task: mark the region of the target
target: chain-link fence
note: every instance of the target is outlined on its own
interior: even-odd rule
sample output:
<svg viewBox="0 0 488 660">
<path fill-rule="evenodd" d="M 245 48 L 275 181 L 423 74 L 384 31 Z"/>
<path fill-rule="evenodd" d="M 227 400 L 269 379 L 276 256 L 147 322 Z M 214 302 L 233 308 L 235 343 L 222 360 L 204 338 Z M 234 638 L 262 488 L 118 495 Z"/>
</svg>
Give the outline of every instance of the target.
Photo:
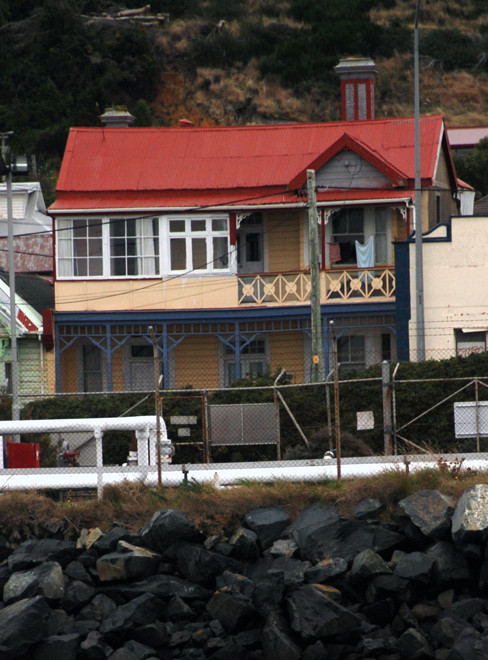
<svg viewBox="0 0 488 660">
<path fill-rule="evenodd" d="M 239 382 L 238 386 L 222 388 L 148 389 L 144 391 L 46 395 L 41 389 L 20 395 L 20 420 L 10 427 L 12 399 L 9 393 L 0 398 L 0 434 L 3 438 L 0 473 L 0 488 L 95 489 L 99 491 L 106 484 L 133 478 L 151 484 L 175 485 L 193 479 L 224 484 L 244 479 L 270 480 L 281 478 L 316 481 L 356 475 L 367 475 L 391 465 L 404 470 L 425 463 L 441 465 L 443 461 L 477 461 L 481 467 L 488 453 L 488 381 L 477 377 L 416 378 L 407 363 L 392 364 L 386 361 L 370 371 L 373 376 L 357 378 L 342 364 L 319 383 L 294 383 L 294 375 L 282 369 L 273 379 L 262 374 Z"/>
</svg>

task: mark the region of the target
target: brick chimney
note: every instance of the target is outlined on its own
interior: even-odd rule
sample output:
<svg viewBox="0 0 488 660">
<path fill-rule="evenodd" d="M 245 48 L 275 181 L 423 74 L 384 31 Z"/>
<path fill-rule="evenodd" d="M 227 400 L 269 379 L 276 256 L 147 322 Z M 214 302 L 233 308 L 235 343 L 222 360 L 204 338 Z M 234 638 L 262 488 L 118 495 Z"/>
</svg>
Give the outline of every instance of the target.
<svg viewBox="0 0 488 660">
<path fill-rule="evenodd" d="M 108 108 L 99 118 L 103 126 L 110 128 L 111 127 L 117 128 L 120 127 L 128 127 L 132 125 L 135 121 L 135 117 L 130 113 L 128 111 L 116 110 L 112 108 Z"/>
<path fill-rule="evenodd" d="M 339 64 L 333 68 L 341 80 L 341 94 L 342 116 L 342 121 L 360 121 L 375 119 L 374 97 L 374 88 L 375 78 L 378 70 L 373 61 L 369 58 L 348 58 L 341 59 Z"/>
</svg>

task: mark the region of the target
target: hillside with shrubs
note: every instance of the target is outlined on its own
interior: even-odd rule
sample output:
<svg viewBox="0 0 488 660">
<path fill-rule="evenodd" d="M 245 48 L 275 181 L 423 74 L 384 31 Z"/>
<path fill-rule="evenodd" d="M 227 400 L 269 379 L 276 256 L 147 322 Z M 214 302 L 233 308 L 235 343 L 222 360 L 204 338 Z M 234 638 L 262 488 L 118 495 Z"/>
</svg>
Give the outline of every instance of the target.
<svg viewBox="0 0 488 660">
<path fill-rule="evenodd" d="M 216 125 L 337 120 L 339 116 L 339 84 L 332 68 L 342 56 L 371 56 L 380 68 L 376 88 L 376 116 L 413 115 L 413 32 L 416 3 L 405 0 L 329 0 L 324 4 L 311 0 L 234 0 L 225 4 L 218 0 L 153 0 L 146 8 L 140 0 L 113 2 L 106 0 L 0 0 L 0 59 L 3 93 L 0 102 L 0 130 L 13 130 L 12 148 L 36 155 L 37 173 L 50 203 L 69 126 L 98 125 L 98 116 L 106 107 L 123 106 L 135 115 L 137 125 L 172 126 L 183 116 L 197 125 Z M 443 113 L 449 126 L 486 124 L 488 105 L 488 15 L 485 0 L 423 0 L 420 11 L 421 113 Z"/>
</svg>

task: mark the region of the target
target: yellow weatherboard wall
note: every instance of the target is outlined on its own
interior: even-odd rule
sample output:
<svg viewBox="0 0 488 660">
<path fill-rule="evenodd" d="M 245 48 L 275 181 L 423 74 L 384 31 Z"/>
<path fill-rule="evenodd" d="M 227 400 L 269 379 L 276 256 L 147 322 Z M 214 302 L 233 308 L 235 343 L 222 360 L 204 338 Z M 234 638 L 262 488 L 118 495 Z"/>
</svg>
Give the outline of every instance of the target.
<svg viewBox="0 0 488 660">
<path fill-rule="evenodd" d="M 277 212 L 270 212 L 266 214 L 266 239 L 268 258 L 268 268 L 269 272 L 278 272 L 294 270 L 300 270 L 302 266 L 301 261 L 301 256 L 304 250 L 297 249 L 301 243 L 300 220 L 301 214 L 291 210 L 284 210 Z"/>
<path fill-rule="evenodd" d="M 219 387 L 219 342 L 216 337 L 208 336 L 192 336 L 184 339 L 173 351 L 173 361 L 176 378 L 174 385 L 177 389 L 189 386 L 194 388 Z"/>
<path fill-rule="evenodd" d="M 271 334 L 270 340 L 271 373 L 274 374 L 280 369 L 285 369 L 289 372 L 293 372 L 293 380 L 296 382 L 304 382 L 303 336 L 301 332 L 283 332 Z"/>
</svg>

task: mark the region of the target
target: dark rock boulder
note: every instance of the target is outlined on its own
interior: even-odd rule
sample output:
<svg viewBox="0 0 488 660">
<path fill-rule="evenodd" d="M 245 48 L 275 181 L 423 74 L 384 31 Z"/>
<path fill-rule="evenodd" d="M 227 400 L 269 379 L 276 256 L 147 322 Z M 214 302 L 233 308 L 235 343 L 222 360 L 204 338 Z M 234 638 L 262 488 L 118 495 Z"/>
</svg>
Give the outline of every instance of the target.
<svg viewBox="0 0 488 660">
<path fill-rule="evenodd" d="M 177 564 L 178 568 L 182 575 L 191 581 L 207 587 L 212 587 L 215 583 L 215 578 L 226 570 L 233 572 L 241 572 L 242 564 L 238 561 L 230 557 L 224 556 L 208 550 L 201 546 L 193 543 L 181 543 L 178 549 Z"/>
<path fill-rule="evenodd" d="M 64 593 L 64 581 L 63 572 L 60 564 L 52 561 L 48 561 L 44 563 L 27 570 L 14 572 L 4 586 L 3 595 L 3 601 L 7 604 L 11 602 L 25 598 L 31 598 L 37 595 L 41 595 L 51 602 L 59 602 L 63 599 Z"/>
<path fill-rule="evenodd" d="M 464 557 L 460 551 L 450 543 L 445 541 L 440 541 L 428 547 L 425 551 L 428 555 L 432 556 L 434 560 L 433 575 L 435 581 L 440 587 L 445 588 L 454 584 L 458 586 L 464 584 L 469 581 L 470 575 L 467 563 Z"/>
<path fill-rule="evenodd" d="M 183 541 L 198 540 L 200 536 L 199 532 L 184 512 L 172 509 L 157 511 L 142 529 L 140 535 L 142 544 L 156 552 L 162 552 L 171 545 L 181 540 Z"/>
<path fill-rule="evenodd" d="M 463 492 L 458 502 L 452 516 L 452 538 L 457 546 L 470 542 L 479 542 L 483 541 L 487 538 L 488 530 L 488 485 L 484 484 L 479 484 Z"/>
<path fill-rule="evenodd" d="M 234 632 L 249 621 L 256 611 L 251 599 L 245 595 L 225 587 L 216 592 L 212 598 L 207 603 L 206 608 L 211 616 L 221 622 L 225 629 L 230 632 Z"/>
<path fill-rule="evenodd" d="M 141 580 L 125 583 L 106 585 L 100 586 L 100 591 L 115 601 L 118 605 L 126 603 L 135 598 L 144 594 L 152 594 L 161 599 L 165 599 L 169 600 L 173 597 L 178 596 L 186 600 L 207 599 L 212 595 L 212 591 L 181 577 L 177 575 L 157 574 Z"/>
<path fill-rule="evenodd" d="M 76 611 L 91 601 L 96 592 L 95 588 L 87 583 L 76 580 L 68 582 L 65 589 L 62 606 L 65 611 L 69 613 Z"/>
<path fill-rule="evenodd" d="M 145 594 L 135 598 L 128 603 L 120 606 L 106 617 L 102 622 L 99 629 L 102 634 L 113 633 L 119 633 L 134 627 L 153 622 L 157 619 L 162 610 L 162 602 L 152 594 Z"/>
<path fill-rule="evenodd" d="M 97 631 L 91 631 L 81 643 L 79 647 L 77 659 L 82 660 L 103 660 L 109 657 L 113 652 L 112 647 L 107 643 L 102 635 Z"/>
<path fill-rule="evenodd" d="M 434 649 L 423 634 L 418 630 L 414 628 L 408 628 L 401 636 L 397 642 L 396 646 L 400 653 L 402 658 L 410 660 L 425 660 L 429 658 L 434 658 Z"/>
<path fill-rule="evenodd" d="M 290 518 L 284 509 L 280 507 L 264 507 L 250 511 L 245 515 L 243 524 L 256 534 L 263 550 L 269 548 L 283 533 L 290 523 Z"/>
<path fill-rule="evenodd" d="M 364 498 L 353 508 L 353 517 L 359 520 L 376 520 L 378 517 L 385 509 L 385 504 L 376 498 Z"/>
<path fill-rule="evenodd" d="M 343 633 L 352 634 L 362 628 L 363 623 L 360 617 L 355 613 L 329 597 L 319 585 L 306 585 L 294 591 L 286 598 L 286 605 L 291 627 L 304 641 L 333 637 Z"/>
<path fill-rule="evenodd" d="M 349 520 L 338 515 L 335 508 L 316 505 L 304 511 L 290 526 L 288 532 L 298 545 L 301 557 L 315 563 L 327 558 L 340 557 L 350 562 L 360 552 L 367 549 L 371 549 L 377 552 L 390 552 L 403 544 L 405 538 L 402 534 L 388 528 L 356 521 Z"/>
<path fill-rule="evenodd" d="M 435 564 L 435 559 L 433 555 L 422 552 L 414 551 L 414 552 L 402 554 L 395 566 L 394 570 L 394 574 L 412 581 L 427 584 L 431 581 L 432 572 Z"/>
<path fill-rule="evenodd" d="M 360 552 L 355 556 L 351 566 L 350 577 L 353 582 L 360 582 L 368 580 L 378 575 L 391 574 L 392 570 L 384 560 L 373 549 L 367 549 Z"/>
<path fill-rule="evenodd" d="M 32 660 L 52 660 L 56 658 L 61 658 L 64 660 L 76 660 L 77 656 L 77 652 L 80 642 L 80 635 L 76 633 L 49 636 L 42 642 L 35 646 L 31 653 Z"/>
<path fill-rule="evenodd" d="M 18 571 L 28 569 L 47 561 L 57 561 L 63 568 L 75 558 L 76 546 L 75 542 L 46 538 L 39 540 L 28 540 L 20 544 L 8 557 L 8 566 L 11 571 Z"/>
<path fill-rule="evenodd" d="M 4 660 L 9 660 L 20 657 L 28 651 L 33 645 L 47 637 L 50 609 L 46 600 L 42 595 L 17 601 L 0 610 L 0 656 Z"/>
<path fill-rule="evenodd" d="M 260 554 L 258 542 L 258 535 L 250 529 L 239 527 L 232 536 L 229 541 L 232 556 L 237 559 L 252 561 L 257 560 Z"/>
<path fill-rule="evenodd" d="M 269 614 L 263 627 L 262 636 L 263 641 L 262 645 L 265 658 L 285 660 L 298 660 L 303 657 L 300 646 L 293 641 L 289 627 L 284 617 L 274 612 Z"/>
<path fill-rule="evenodd" d="M 134 578 L 141 578 L 155 574 L 161 561 L 161 555 L 145 548 L 129 544 L 125 541 L 119 541 L 117 547 L 117 551 L 108 553 L 101 556 L 96 562 L 96 568 L 98 577 L 101 582 L 120 580 L 128 580 Z"/>
<path fill-rule="evenodd" d="M 333 579 L 344 575 L 348 568 L 348 563 L 344 558 L 336 557 L 338 558 L 325 559 L 306 569 L 304 574 L 305 582 L 320 583 L 324 583 Z"/>
<path fill-rule="evenodd" d="M 435 490 L 421 490 L 405 498 L 398 503 L 399 507 L 409 519 L 413 525 L 417 527 L 424 535 L 430 538 L 437 539 L 445 538 L 451 530 L 451 519 L 454 509 L 453 500 L 446 496 Z"/>
</svg>

